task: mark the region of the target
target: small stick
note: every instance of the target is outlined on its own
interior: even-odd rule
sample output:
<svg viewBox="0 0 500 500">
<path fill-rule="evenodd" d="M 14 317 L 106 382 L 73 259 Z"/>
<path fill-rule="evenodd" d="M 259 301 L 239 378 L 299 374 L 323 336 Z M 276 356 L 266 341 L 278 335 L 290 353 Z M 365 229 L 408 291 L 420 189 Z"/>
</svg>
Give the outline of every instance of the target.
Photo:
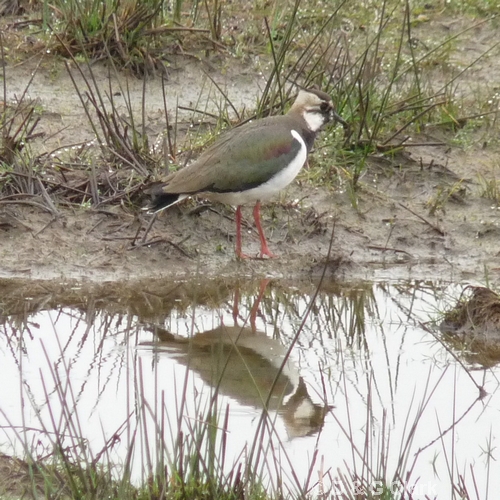
<svg viewBox="0 0 500 500">
<path fill-rule="evenodd" d="M 45 224 L 42 228 L 35 233 L 34 232 L 33 237 L 37 237 L 40 234 L 55 221 L 57 220 L 57 217 L 55 215 L 50 221 Z"/>
<path fill-rule="evenodd" d="M 411 257 L 413 256 L 408 252 L 404 250 L 396 248 L 386 247 L 388 246 L 371 245 L 367 245 L 367 248 L 376 250 L 385 251 L 392 251 L 398 253 L 403 253 Z"/>
<path fill-rule="evenodd" d="M 158 237 L 158 238 L 144 242 L 142 241 L 138 243 L 135 243 L 135 238 L 131 245 L 127 250 L 132 250 L 140 247 L 152 245 L 163 242 L 169 243 L 169 241 L 164 238 L 162 238 Z"/>
<path fill-rule="evenodd" d="M 176 32 L 183 31 L 203 33 L 210 33 L 210 29 L 196 28 L 192 28 L 180 26 L 170 27 L 166 27 L 162 27 L 152 28 L 148 30 L 145 30 L 144 35 L 153 35 L 162 33 L 167 32 Z"/>
<path fill-rule="evenodd" d="M 164 238 L 159 238 L 136 244 L 129 247 L 128 250 L 132 250 L 140 247 L 153 245 L 164 242 L 172 246 L 185 256 L 190 259 L 194 258 L 179 245 L 187 240 L 189 236 L 185 238 L 178 244 Z"/>
<path fill-rule="evenodd" d="M 142 238 L 141 243 L 144 244 L 146 240 L 146 238 L 153 225 L 153 224 L 156 219 L 158 212 L 155 212 L 148 225 Z"/>
<path fill-rule="evenodd" d="M 54 215 L 54 214 L 51 209 L 47 206 L 33 201 L 23 200 L 12 200 L 0 199 L 0 204 L 21 204 L 33 206 L 44 210 Z"/>
<path fill-rule="evenodd" d="M 187 111 L 194 112 L 213 118 L 217 120 L 219 119 L 219 116 L 215 114 L 204 111 L 191 107 L 179 105 L 178 108 L 179 109 Z"/>
<path fill-rule="evenodd" d="M 382 147 L 388 143 L 394 138 L 402 132 L 409 126 L 417 120 L 422 116 L 427 113 L 432 109 L 440 105 L 445 104 L 445 101 L 440 101 L 432 104 L 423 110 L 423 111 L 418 114 L 411 120 L 401 127 L 387 139 L 382 143 Z"/>
<path fill-rule="evenodd" d="M 401 203 L 398 203 L 400 206 L 408 211 L 428 225 L 442 236 L 444 236 L 445 232 L 437 226 L 433 224 L 426 219 L 409 208 Z"/>
</svg>

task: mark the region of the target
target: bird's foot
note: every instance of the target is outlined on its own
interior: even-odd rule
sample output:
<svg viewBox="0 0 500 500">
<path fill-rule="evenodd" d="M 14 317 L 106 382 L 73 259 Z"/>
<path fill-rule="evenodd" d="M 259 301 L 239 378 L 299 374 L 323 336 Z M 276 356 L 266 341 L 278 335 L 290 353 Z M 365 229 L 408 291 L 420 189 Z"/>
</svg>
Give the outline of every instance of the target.
<svg viewBox="0 0 500 500">
<path fill-rule="evenodd" d="M 239 259 L 243 260 L 247 259 L 251 259 L 255 257 L 253 257 L 240 251 L 236 251 L 236 257 Z"/>
<path fill-rule="evenodd" d="M 260 258 L 263 259 L 267 258 L 266 257 L 271 259 L 274 258 L 278 258 L 278 256 L 270 251 L 267 247 L 261 248 L 260 254 Z"/>
<path fill-rule="evenodd" d="M 277 255 L 272 253 L 269 249 L 264 249 L 266 250 L 261 250 L 260 254 L 257 256 L 253 256 L 246 254 L 242 252 L 236 252 L 236 256 L 237 258 L 242 260 L 251 259 L 255 260 L 256 259 L 264 260 L 268 259 L 277 258 L 279 257 Z"/>
</svg>

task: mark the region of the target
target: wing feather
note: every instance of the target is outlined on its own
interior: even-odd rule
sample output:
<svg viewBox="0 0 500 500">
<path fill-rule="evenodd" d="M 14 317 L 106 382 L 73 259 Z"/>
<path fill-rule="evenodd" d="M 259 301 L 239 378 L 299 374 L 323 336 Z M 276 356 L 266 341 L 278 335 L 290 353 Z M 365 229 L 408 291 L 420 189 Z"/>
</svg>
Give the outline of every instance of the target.
<svg viewBox="0 0 500 500">
<path fill-rule="evenodd" d="M 267 181 L 280 171 L 282 167 L 294 159 L 301 147 L 299 142 L 292 136 L 290 121 L 286 115 L 262 119 L 232 130 L 223 135 L 219 140 L 210 147 L 192 164 L 170 175 L 164 180 L 165 184 L 162 188 L 165 193 L 193 194 L 204 192 L 213 192 L 220 193 L 246 190 L 259 185 Z"/>
</svg>

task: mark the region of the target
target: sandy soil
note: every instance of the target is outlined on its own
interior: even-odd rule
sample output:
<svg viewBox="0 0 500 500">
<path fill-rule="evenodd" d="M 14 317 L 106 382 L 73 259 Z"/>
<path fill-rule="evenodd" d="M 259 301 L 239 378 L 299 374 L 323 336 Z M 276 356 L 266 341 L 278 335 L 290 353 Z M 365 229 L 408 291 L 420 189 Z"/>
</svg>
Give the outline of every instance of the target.
<svg viewBox="0 0 500 500">
<path fill-rule="evenodd" d="M 148 236 L 152 244 L 142 245 L 136 234 L 150 222 L 144 213 L 117 206 L 103 210 L 86 209 L 70 210 L 59 207 L 57 216 L 20 204 L 0 203 L 0 277 L 53 278 L 71 278 L 98 281 L 155 277 L 189 278 L 199 273 L 207 276 L 246 275 L 298 278 L 319 275 L 325 268 L 340 279 L 433 279 L 500 282 L 500 211 L 494 202 L 483 197 L 484 188 L 479 179 L 494 181 L 499 178 L 500 167 L 498 146 L 480 145 L 464 148 L 451 145 L 452 137 L 439 130 L 429 130 L 413 142 L 442 142 L 443 146 L 410 148 L 393 158 L 373 157 L 362 180 L 356 210 L 344 191 L 311 187 L 299 179 L 277 200 L 264 209 L 263 218 L 271 249 L 279 255 L 279 259 L 238 261 L 234 257 L 234 212 L 228 207 L 217 205 L 202 208 L 192 201 L 171 209 L 158 218 Z M 52 61 L 39 68 L 29 89 L 30 98 L 35 99 L 43 110 L 38 128 L 45 134 L 33 147 L 47 153 L 58 147 L 92 139 L 93 135 L 71 81 L 63 66 Z M 177 103 L 191 107 L 200 94 L 217 109 L 217 96 L 207 83 L 206 72 L 226 90 L 237 108 L 252 107 L 264 81 L 259 72 L 235 64 L 220 71 L 201 62 L 181 61 L 172 65 L 167 84 L 168 106 L 173 110 Z M 157 78 L 148 80 L 146 114 L 148 133 L 155 139 L 164 129 L 161 81 Z M 8 100 L 13 100 L 23 92 L 34 69 L 34 61 L 6 65 Z M 493 35 L 491 26 L 487 32 L 475 30 L 464 47 L 467 60 L 473 60 L 487 45 Z M 497 53 L 496 59 L 477 65 L 468 77 L 470 82 L 482 78 L 497 79 L 500 60 Z M 248 206 L 243 212 L 248 219 L 248 233 L 244 238 L 244 251 L 257 255 L 259 245 L 250 210 Z M 142 81 L 129 76 L 120 78 L 122 86 L 126 82 L 138 113 L 142 97 Z M 94 70 L 103 86 L 107 85 L 108 70 L 96 66 Z M 179 121 L 189 128 L 189 117 L 180 110 Z M 450 25 L 442 21 L 432 28 L 450 31 Z M 423 26 L 422 37 L 432 26 L 428 23 Z M 333 242 L 330 256 L 328 252 L 331 238 Z"/>
</svg>

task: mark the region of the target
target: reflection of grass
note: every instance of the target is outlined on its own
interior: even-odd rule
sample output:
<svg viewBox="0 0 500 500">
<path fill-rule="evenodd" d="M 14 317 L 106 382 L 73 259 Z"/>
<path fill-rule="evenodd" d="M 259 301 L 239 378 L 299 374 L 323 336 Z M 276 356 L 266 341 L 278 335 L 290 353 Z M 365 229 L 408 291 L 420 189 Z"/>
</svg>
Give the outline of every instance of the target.
<svg viewBox="0 0 500 500">
<path fill-rule="evenodd" d="M 398 378 L 399 360 L 387 359 L 388 366 L 376 367 L 372 335 L 380 336 L 382 350 L 391 340 L 391 330 L 417 321 L 422 303 L 434 307 L 439 290 L 425 283 L 409 283 L 391 287 L 387 285 L 324 283 L 317 297 L 311 284 L 290 287 L 272 282 L 260 290 L 262 299 L 255 310 L 259 322 L 263 323 L 284 346 L 297 346 L 298 354 L 323 349 L 318 385 L 323 388 L 324 399 L 336 405 L 328 415 L 329 423 L 348 444 L 341 466 L 335 470 L 325 469 L 320 456 L 311 456 L 305 484 L 293 477 L 282 477 L 280 461 L 293 463 L 277 432 L 278 422 L 273 414 L 263 411 L 261 424 L 234 463 L 230 463 L 231 413 L 217 394 L 222 385 L 200 391 L 194 390 L 190 374 L 178 382 L 175 397 L 145 386 L 145 363 L 133 348 L 140 323 L 167 322 L 175 306 L 184 318 L 194 318 L 191 330 L 197 330 L 196 307 L 197 300 L 212 308 L 216 317 L 234 310 L 234 284 L 213 282 L 171 286 L 168 290 L 164 285 L 139 291 L 102 289 L 99 296 L 93 296 L 88 289 L 69 297 L 41 285 L 39 294 L 32 286 L 30 303 L 39 308 L 52 307 L 65 299 L 78 308 L 63 307 L 55 317 L 71 316 L 75 322 L 94 326 L 83 330 L 95 332 L 92 370 L 101 370 L 100 360 L 109 354 L 103 347 L 105 340 L 111 338 L 124 357 L 114 368 L 121 371 L 125 365 L 135 374 L 126 384 L 131 399 L 129 416 L 117 415 L 116 430 L 103 437 L 103 447 L 97 450 L 88 446 L 80 399 L 83 393 L 73 378 L 73 361 L 81 356 L 87 338 L 76 338 L 78 330 L 73 330 L 71 342 L 78 346 L 77 356 L 68 357 L 71 347 L 61 338 L 61 353 L 44 354 L 47 366 L 42 383 L 42 398 L 49 406 L 47 412 L 39 412 L 38 439 L 33 438 L 33 429 L 13 429 L 23 446 L 28 481 L 34 490 L 45 484 L 47 498 L 57 494 L 64 498 L 115 498 L 124 499 L 195 498 L 248 499 L 287 498 L 316 498 L 321 491 L 324 499 L 342 490 L 344 499 L 354 498 L 354 487 L 363 498 L 399 498 L 392 493 L 417 481 L 423 448 L 429 447 L 427 437 L 421 442 L 422 418 L 436 398 L 447 370 L 432 371 L 419 387 L 405 414 L 394 414 L 387 401 L 380 401 L 384 374 L 396 368 L 395 379 L 390 382 L 394 394 L 414 389 L 396 386 L 406 382 Z M 12 327 L 5 330 L 11 349 L 22 367 L 22 359 L 32 348 L 28 339 L 34 326 L 24 307 L 24 303 L 7 282 L 3 288 L 11 291 L 3 302 L 2 316 Z M 238 319 L 243 323 L 256 302 L 254 287 L 242 282 Z M 467 481 L 455 472 L 453 450 L 445 448 L 451 483 L 464 490 Z M 436 441 L 449 437 L 476 401 L 463 413 L 457 414 L 454 421 L 441 429 Z M 399 325 L 395 323 L 396 316 L 384 319 L 382 293 L 403 315 Z M 29 385 L 23 385 L 22 394 L 26 410 L 40 398 Z M 126 443 L 128 454 L 118 468 L 112 457 L 117 442 Z M 115 388 L 103 371 L 99 397 L 104 397 Z M 137 459 L 143 464 L 141 484 L 130 484 L 131 471 L 136 469 Z M 395 424 L 405 428 L 398 443 L 393 439 L 392 430 Z M 487 464 L 492 460 L 492 442 L 483 445 Z M 295 326 L 294 330 L 281 331 L 285 319 Z M 440 481 L 446 481 L 446 472 L 437 469 Z M 187 353 L 190 347 L 188 338 L 184 337 Z M 419 293 L 424 294 L 423 301 L 416 302 Z M 360 418 L 360 400 L 365 416 Z M 8 427 L 13 425 L 2 412 Z"/>
<path fill-rule="evenodd" d="M 476 363 L 484 367 L 495 366 L 500 361 L 500 296 L 491 289 L 484 287 L 470 287 L 465 288 L 455 307 L 445 311 L 441 325 L 441 330 L 446 334 L 446 341 L 466 359 L 471 363 Z"/>
<path fill-rule="evenodd" d="M 290 495 L 277 467 L 285 450 L 274 456 L 275 447 L 282 447 L 275 429 L 275 419 L 267 409 L 262 411 L 259 427 L 249 453 L 245 449 L 235 463 L 226 463 L 227 445 L 230 434 L 228 427 L 229 407 L 221 408 L 217 384 L 209 395 L 192 389 L 189 371 L 175 396 L 175 415 L 166 405 L 164 393 L 157 393 L 155 401 L 148 400 L 143 381 L 143 366 L 140 358 L 134 365 L 133 387 L 126 387 L 135 397 L 130 414 L 123 422 L 117 420 L 116 431 L 110 436 L 104 436 L 104 447 L 96 452 L 89 444 L 79 410 L 81 391 L 73 381 L 73 361 L 65 351 L 69 344 L 64 343 L 54 361 L 43 347 L 50 379 L 42 377 L 44 411 L 37 410 L 39 397 L 27 383 L 23 390 L 23 400 L 30 403 L 38 416 L 38 427 L 19 431 L 8 420 L 7 416 L 0 408 L 0 413 L 15 434 L 17 441 L 23 444 L 26 468 L 29 472 L 24 479 L 24 489 L 31 484 L 33 491 L 43 483 L 46 497 L 77 498 L 157 499 L 162 498 L 253 499 L 284 498 Z M 82 308 L 80 312 L 62 308 L 56 316 L 60 318 L 69 313 L 79 323 L 85 319 L 90 329 L 98 328 L 100 340 L 95 360 L 101 357 L 105 338 L 116 333 L 114 329 L 124 324 L 128 325 L 120 334 L 119 346 L 134 351 L 133 343 L 136 327 L 130 318 L 95 314 L 95 300 L 91 299 L 87 310 Z M 130 478 L 134 459 L 140 453 L 143 470 L 142 486 L 131 485 Z M 116 444 L 121 441 L 127 443 L 128 452 L 125 462 L 118 467 L 111 459 Z M 302 485 L 296 482 L 297 493 L 291 493 L 294 498 L 305 497 L 309 484 Z M 18 330 L 13 328 L 11 345 L 23 342 Z M 271 391 L 260 395 L 266 409 L 271 397 Z M 86 340 L 77 339 L 79 357 Z M 30 435 L 34 432 L 38 436 L 35 447 Z M 106 394 L 107 379 L 99 391 Z M 194 290 L 195 295 L 199 295 L 201 290 Z M 16 308 L 15 299 L 10 307 Z M 130 352 L 124 357 L 136 355 Z"/>
</svg>

